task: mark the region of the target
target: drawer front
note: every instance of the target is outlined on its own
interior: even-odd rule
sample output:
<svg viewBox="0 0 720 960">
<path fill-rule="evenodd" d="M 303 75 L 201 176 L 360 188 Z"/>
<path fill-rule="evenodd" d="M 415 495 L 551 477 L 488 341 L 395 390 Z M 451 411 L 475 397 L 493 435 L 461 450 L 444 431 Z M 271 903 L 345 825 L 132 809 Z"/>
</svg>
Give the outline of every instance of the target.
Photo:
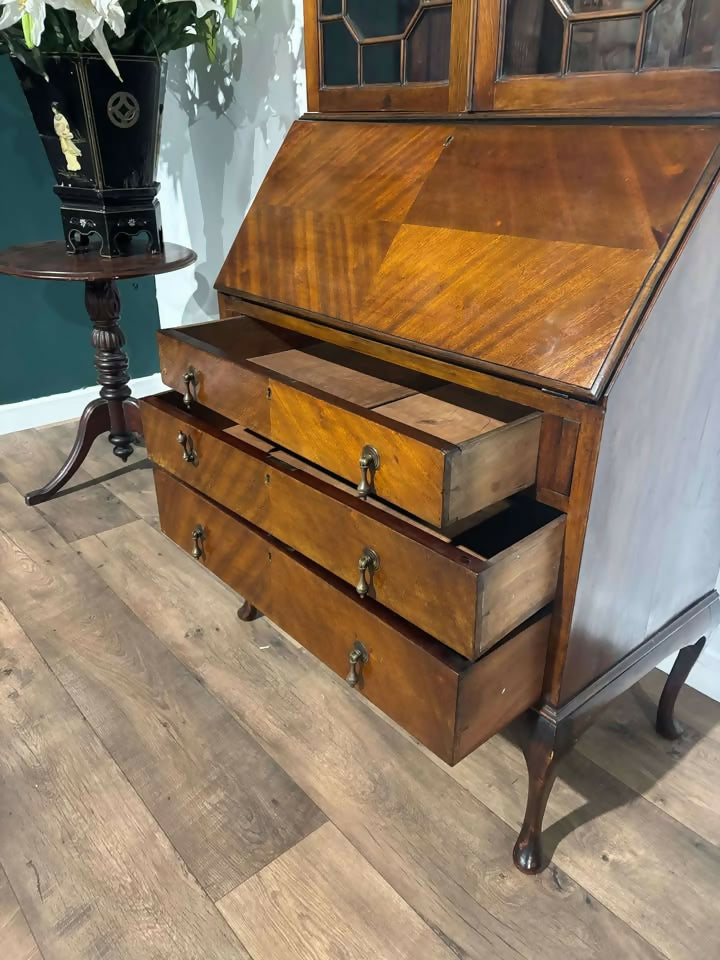
<svg viewBox="0 0 720 960">
<path fill-rule="evenodd" d="M 450 446 L 431 438 L 410 435 L 374 411 L 354 410 L 322 397 L 299 392 L 290 385 L 278 382 L 271 385 L 271 428 L 273 441 L 346 480 L 358 484 L 362 481 L 360 460 L 367 447 L 377 450 L 380 467 L 368 474 L 376 496 L 398 506 L 435 527 L 442 528 L 448 478 L 447 465 Z"/>
<path fill-rule="evenodd" d="M 353 588 L 361 583 L 367 594 L 467 658 L 474 659 L 555 597 L 565 518 L 557 517 L 490 561 L 460 549 L 443 538 L 383 508 L 358 499 L 351 491 L 268 455 L 270 448 L 246 434 L 244 441 L 179 408 L 171 395 L 144 400 L 142 413 L 148 452 L 156 464 L 335 574 Z M 361 578 L 360 561 L 371 549 L 379 562 L 376 572 L 367 567 Z M 184 447 L 178 443 L 178 436 L 186 438 Z"/>
<path fill-rule="evenodd" d="M 253 524 L 271 533 L 268 487 L 266 483 L 268 468 L 264 454 L 274 448 L 248 435 L 241 441 L 184 410 L 175 395 L 168 394 L 140 400 L 146 450 L 153 462 Z M 251 447 L 251 438 L 257 445 Z"/>
<path fill-rule="evenodd" d="M 266 436 L 270 433 L 270 411 L 267 394 L 269 387 L 269 378 L 260 371 L 216 355 L 200 345 L 195 345 L 179 340 L 160 332 L 158 336 L 162 381 L 169 387 L 187 398 L 188 409 L 197 404 L 205 406 L 235 421 L 240 422 Z"/>
<path fill-rule="evenodd" d="M 242 317 L 185 331 L 161 331 L 159 337 L 163 383 L 181 393 L 186 393 L 185 377 L 192 376 L 188 397 L 220 413 L 355 485 L 364 480 L 360 462 L 365 453 L 375 451 L 378 459 L 365 475 L 373 494 L 440 530 L 456 529 L 486 507 L 534 484 L 536 477 L 541 415 L 533 412 L 504 424 L 395 383 L 381 382 L 378 377 L 295 349 L 244 360 L 242 348 L 228 353 L 228 329 L 214 334 L 213 328 L 234 323 L 242 339 Z M 498 426 L 473 437 L 474 423 Z M 444 422 L 447 412 L 459 414 L 449 426 Z M 213 335 L 223 346 L 212 344 Z M 468 425 L 463 434 L 463 414 Z M 365 387 L 369 400 L 362 402 Z"/>
<path fill-rule="evenodd" d="M 457 655 L 372 601 L 361 601 L 351 589 L 158 468 L 155 473 L 162 531 L 188 552 L 197 554 L 198 564 L 216 574 L 343 678 L 350 672 L 350 656 L 360 643 L 367 660 L 356 665 L 357 691 L 366 697 L 447 762 L 456 762 L 533 703 L 540 697 L 549 628 L 548 616 L 526 627 L 474 663 Z"/>
</svg>

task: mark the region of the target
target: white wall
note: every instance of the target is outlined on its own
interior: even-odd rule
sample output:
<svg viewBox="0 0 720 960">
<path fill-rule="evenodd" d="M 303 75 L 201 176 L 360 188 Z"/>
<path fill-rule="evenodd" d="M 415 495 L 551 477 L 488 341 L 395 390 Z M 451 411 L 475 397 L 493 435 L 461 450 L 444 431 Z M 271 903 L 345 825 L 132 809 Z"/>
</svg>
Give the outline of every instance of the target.
<svg viewBox="0 0 720 960">
<path fill-rule="evenodd" d="M 302 45 L 302 0 L 241 0 L 236 24 L 227 29 L 219 45 L 217 66 L 209 66 L 204 50 L 178 51 L 170 56 L 159 173 L 161 206 L 165 239 L 191 246 L 199 254 L 196 269 L 156 278 L 161 327 L 202 321 L 217 315 L 217 301 L 212 288 L 226 254 L 259 187 L 293 120 L 306 110 L 305 72 Z"/>
</svg>

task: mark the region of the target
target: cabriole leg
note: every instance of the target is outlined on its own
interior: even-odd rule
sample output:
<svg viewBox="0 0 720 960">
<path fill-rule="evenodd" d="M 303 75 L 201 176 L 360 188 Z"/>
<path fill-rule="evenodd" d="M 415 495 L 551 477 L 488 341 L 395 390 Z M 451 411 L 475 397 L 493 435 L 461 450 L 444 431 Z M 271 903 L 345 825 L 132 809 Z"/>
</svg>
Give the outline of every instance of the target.
<svg viewBox="0 0 720 960">
<path fill-rule="evenodd" d="M 662 691 L 657 712 L 656 727 L 658 734 L 667 739 L 672 740 L 679 738 L 684 731 L 674 718 L 674 710 L 678 696 L 690 673 L 705 645 L 707 639 L 703 637 L 694 644 L 680 650 Z"/>
<path fill-rule="evenodd" d="M 560 751 L 557 725 L 541 714 L 534 714 L 529 722 L 530 728 L 523 745 L 528 773 L 528 792 L 525 818 L 513 851 L 514 862 L 518 869 L 527 874 L 539 873 L 545 866 L 541 841 L 543 820 L 548 800 L 554 784 L 560 761 L 567 751 Z"/>
</svg>

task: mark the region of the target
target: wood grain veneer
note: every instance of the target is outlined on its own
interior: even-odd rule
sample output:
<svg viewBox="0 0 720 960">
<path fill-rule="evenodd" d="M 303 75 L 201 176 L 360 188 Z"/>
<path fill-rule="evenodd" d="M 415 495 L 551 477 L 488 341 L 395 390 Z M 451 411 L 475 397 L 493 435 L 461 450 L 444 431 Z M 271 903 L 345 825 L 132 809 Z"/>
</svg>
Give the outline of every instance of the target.
<svg viewBox="0 0 720 960">
<path fill-rule="evenodd" d="M 478 525 L 454 543 L 378 502 L 360 500 L 352 488 L 278 450 L 263 446 L 252 434 L 212 422 L 205 410 L 193 415 L 183 409 L 176 394 L 142 401 L 147 448 L 153 462 L 317 563 L 354 588 L 359 580 L 358 561 L 365 547 L 372 547 L 382 560 L 373 578 L 370 596 L 471 660 L 497 643 L 555 595 L 565 517 L 509 504 L 478 519 Z M 176 438 L 180 430 L 190 437 L 197 460 L 185 461 Z M 486 558 L 483 545 L 493 550 Z M 509 531 L 497 540 L 503 526 Z M 452 596 L 452 604 L 441 601 Z"/>
<path fill-rule="evenodd" d="M 341 676 L 347 675 L 349 654 L 355 640 L 361 641 L 369 654 L 358 690 L 448 763 L 452 765 L 537 700 L 542 683 L 541 667 L 545 659 L 549 619 L 547 615 L 529 624 L 476 662 L 466 660 L 384 610 L 372 600 L 361 601 L 351 590 L 220 507 L 160 470 L 155 471 L 162 531 L 187 551 L 193 549 L 192 529 L 199 523 L 204 531 L 200 563 L 246 597 L 283 629 L 292 629 L 294 638 Z"/>
<path fill-rule="evenodd" d="M 228 347 L 228 328 L 234 326 L 242 340 L 243 323 L 223 322 L 158 334 L 163 382 L 179 392 L 185 392 L 184 375 L 193 368 L 190 397 L 345 479 L 360 482 L 359 460 L 366 445 L 376 449 L 381 463 L 372 475 L 374 494 L 442 530 L 469 524 L 474 513 L 535 483 L 542 416 L 537 412 L 489 398 L 438 391 L 424 379 L 365 357 L 357 369 L 351 354 L 325 347 L 323 354 L 295 350 L 245 359 L 247 349 L 240 343 L 237 348 Z M 427 394 L 416 391 L 415 387 L 431 386 Z M 222 346 L 215 344 L 216 329 Z"/>
<path fill-rule="evenodd" d="M 526 812 L 513 857 L 526 874 L 542 870 L 541 822 L 559 764 L 600 709 L 666 655 L 681 651 L 661 698 L 656 728 L 663 737 L 679 735 L 672 715 L 679 690 L 717 620 L 718 445 L 708 433 L 720 412 L 712 376 L 719 347 L 710 322 L 718 296 L 711 259 L 720 224 L 714 190 L 720 170 L 720 71 L 698 67 L 643 70 L 642 49 L 651 10 L 616 12 L 640 28 L 634 71 L 500 78 L 506 9 L 503 0 L 454 0 L 450 84 L 325 90 L 320 75 L 316 22 L 308 30 L 311 109 L 339 111 L 321 120 L 305 119 L 293 127 L 235 240 L 217 283 L 225 342 L 208 344 L 210 380 L 199 378 L 198 399 L 273 439 L 277 451 L 231 451 L 253 460 L 254 492 L 240 495 L 170 464 L 185 479 L 256 517 L 266 532 L 279 532 L 298 552 L 337 572 L 345 585 L 306 586 L 298 619 L 286 611 L 291 630 L 339 671 L 333 637 L 308 633 L 310 593 L 328 624 L 331 610 L 355 625 L 356 607 L 346 607 L 358 543 L 382 545 L 382 558 L 361 616 L 389 607 L 450 647 L 479 658 L 476 672 L 442 673 L 429 693 L 427 648 L 404 626 L 386 613 L 380 619 L 391 673 L 402 677 L 412 663 L 421 674 L 416 691 L 375 688 L 373 694 L 441 756 L 458 759 L 500 716 L 504 724 L 538 688 L 529 671 L 514 691 L 497 693 L 496 679 L 513 666 L 515 637 L 495 642 L 513 628 L 527 638 L 530 597 L 554 599 L 545 657 L 533 660 L 543 693 L 524 718 L 523 748 L 530 778 Z M 465 539 L 498 523 L 508 534 L 514 509 L 532 499 L 565 515 L 517 535 L 501 554 Z M 383 504 L 357 504 L 343 483 L 355 480 L 359 451 L 368 443 L 381 452 L 372 492 L 415 516 L 409 521 Z M 276 328 L 281 347 L 233 352 L 232 337 L 263 337 L 263 323 Z M 218 461 L 229 437 L 196 424 L 208 461 Z M 187 345 L 186 359 L 203 350 L 202 335 L 164 334 Z M 251 594 L 281 605 L 262 585 L 257 565 L 249 573 Z M 217 571 L 232 579 L 246 560 L 219 556 Z M 593 11 L 578 14 L 589 30 L 615 17 Z M 405 367 L 405 378 L 372 369 L 377 360 Z M 283 575 L 295 590 L 302 589 L 301 564 Z M 554 566 L 561 527 L 565 532 L 558 580 Z M 522 488 L 506 514 L 498 501 Z M 423 701 L 422 717 L 410 714 L 414 696 Z M 523 405 L 523 413 L 499 412 L 507 402 Z M 351 350 L 364 366 L 332 353 Z M 306 15 L 316 20 L 317 4 L 306 0 Z M 225 513 L 224 527 L 242 522 Z M 329 532 L 319 542 L 318 519 Z M 409 382 L 416 373 L 435 382 Z M 571 52 L 566 31 L 563 64 Z M 436 537 L 419 520 L 443 531 Z M 177 370 L 166 381 L 177 390 Z"/>
<path fill-rule="evenodd" d="M 626 345 L 653 288 L 643 286 L 655 267 L 666 265 L 682 236 L 673 230 L 720 141 L 720 127 L 709 125 L 472 124 L 388 123 L 300 121 L 293 128 L 239 232 L 217 282 L 222 291 L 295 312 L 437 354 L 586 397 L 598 397 L 612 372 L 602 367 L 611 352 Z"/>
<path fill-rule="evenodd" d="M 498 111 L 528 111 L 546 114 L 586 115 L 595 113 L 607 116 L 718 116 L 720 100 L 720 73 L 716 70 L 692 69 L 651 70 L 638 74 L 619 72 L 558 77 L 548 76 L 506 78 L 496 83 L 493 90 L 493 108 Z M 486 79 L 478 77 L 475 88 L 479 95 L 478 106 L 483 107 L 487 101 L 482 98 Z"/>
</svg>

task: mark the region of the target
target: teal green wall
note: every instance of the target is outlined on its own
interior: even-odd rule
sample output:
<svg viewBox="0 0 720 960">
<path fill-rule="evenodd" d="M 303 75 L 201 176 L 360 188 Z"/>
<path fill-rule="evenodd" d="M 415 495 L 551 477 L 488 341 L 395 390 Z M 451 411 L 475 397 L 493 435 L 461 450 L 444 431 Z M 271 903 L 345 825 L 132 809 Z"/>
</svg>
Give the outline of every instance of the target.
<svg viewBox="0 0 720 960">
<path fill-rule="evenodd" d="M 47 396 L 91 385 L 95 382 L 92 350 L 89 343 L 90 322 L 84 309 L 83 284 L 24 280 L 0 275 L 0 404 Z M 0 64 L 0 248 L 26 242 L 62 238 L 58 200 L 52 190 L 54 181 L 23 95 L 7 57 L 1 56 Z M 159 369 L 155 336 L 159 324 L 154 281 L 149 278 L 138 282 L 126 281 L 119 284 L 123 313 L 121 322 L 128 341 L 131 377 L 150 375 Z"/>
</svg>

